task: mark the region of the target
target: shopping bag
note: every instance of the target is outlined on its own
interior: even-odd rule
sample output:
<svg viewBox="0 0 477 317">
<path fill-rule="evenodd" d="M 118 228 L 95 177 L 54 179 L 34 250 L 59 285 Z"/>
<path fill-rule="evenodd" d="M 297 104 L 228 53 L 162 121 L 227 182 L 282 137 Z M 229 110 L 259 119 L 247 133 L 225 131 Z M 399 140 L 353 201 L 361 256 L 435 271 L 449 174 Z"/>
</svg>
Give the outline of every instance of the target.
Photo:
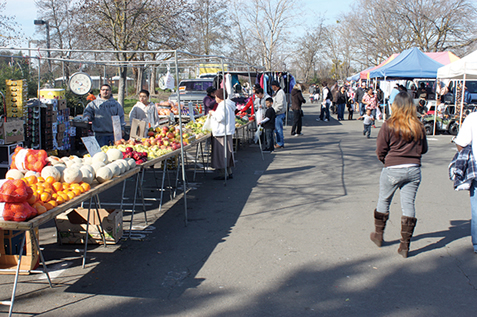
<svg viewBox="0 0 477 317">
<path fill-rule="evenodd" d="M 204 123 L 202 129 L 205 132 L 210 132 L 212 129 L 212 124 L 211 120 L 210 115 L 207 115 L 206 121 Z"/>
<path fill-rule="evenodd" d="M 260 125 L 257 129 L 256 133 L 255 131 L 254 139 L 254 143 L 258 143 L 259 140 L 263 129 Z"/>
</svg>

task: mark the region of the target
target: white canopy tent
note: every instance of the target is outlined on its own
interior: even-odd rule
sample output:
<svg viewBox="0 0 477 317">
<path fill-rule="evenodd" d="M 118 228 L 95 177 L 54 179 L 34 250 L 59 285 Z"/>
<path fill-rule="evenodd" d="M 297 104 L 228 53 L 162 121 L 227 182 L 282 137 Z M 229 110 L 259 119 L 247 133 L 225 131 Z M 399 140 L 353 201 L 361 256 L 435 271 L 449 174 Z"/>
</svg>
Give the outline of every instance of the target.
<svg viewBox="0 0 477 317">
<path fill-rule="evenodd" d="M 465 88 L 465 84 L 466 80 L 477 80 L 477 51 L 475 51 L 470 54 L 466 56 L 459 60 L 444 66 L 438 69 L 437 75 L 437 79 L 463 80 L 463 83 L 461 105 L 459 124 L 460 126 L 462 124 L 462 120 L 464 101 Z M 437 106 L 436 108 L 436 113 L 434 117 L 434 132 L 435 134 L 435 129 L 437 113 Z"/>
</svg>

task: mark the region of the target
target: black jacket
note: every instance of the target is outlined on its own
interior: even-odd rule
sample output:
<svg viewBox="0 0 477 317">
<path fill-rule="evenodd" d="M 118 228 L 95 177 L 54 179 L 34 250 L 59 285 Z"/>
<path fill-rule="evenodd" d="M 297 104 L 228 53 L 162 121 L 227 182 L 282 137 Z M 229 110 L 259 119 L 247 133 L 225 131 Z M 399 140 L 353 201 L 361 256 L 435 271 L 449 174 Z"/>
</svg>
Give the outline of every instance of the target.
<svg viewBox="0 0 477 317">
<path fill-rule="evenodd" d="M 341 89 L 337 92 L 335 100 L 336 104 L 346 104 L 347 102 L 348 97 L 347 96 L 347 92 L 341 93 Z"/>
<path fill-rule="evenodd" d="M 290 108 L 293 110 L 301 110 L 301 108 L 302 104 L 306 103 L 306 101 L 303 96 L 301 91 L 297 89 L 292 89 L 291 94 L 292 107 Z"/>
<path fill-rule="evenodd" d="M 365 94 L 365 90 L 360 87 L 358 88 L 357 89 L 355 95 L 355 100 L 354 98 L 355 103 L 362 103 L 362 100 Z"/>
</svg>

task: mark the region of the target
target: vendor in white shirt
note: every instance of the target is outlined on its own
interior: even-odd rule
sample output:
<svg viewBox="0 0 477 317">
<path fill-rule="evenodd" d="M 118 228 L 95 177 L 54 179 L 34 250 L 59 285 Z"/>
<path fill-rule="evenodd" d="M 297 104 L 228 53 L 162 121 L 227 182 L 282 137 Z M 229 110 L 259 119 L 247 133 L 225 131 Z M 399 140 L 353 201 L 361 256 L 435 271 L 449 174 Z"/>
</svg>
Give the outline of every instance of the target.
<svg viewBox="0 0 477 317">
<path fill-rule="evenodd" d="M 134 106 L 131 110 L 129 114 L 130 123 L 132 124 L 132 120 L 136 119 L 147 122 L 146 127 L 147 129 L 152 128 L 156 128 L 159 124 L 159 118 L 157 109 L 154 103 L 148 101 L 150 96 L 149 91 L 145 90 L 141 90 L 139 93 L 139 100 Z"/>
</svg>

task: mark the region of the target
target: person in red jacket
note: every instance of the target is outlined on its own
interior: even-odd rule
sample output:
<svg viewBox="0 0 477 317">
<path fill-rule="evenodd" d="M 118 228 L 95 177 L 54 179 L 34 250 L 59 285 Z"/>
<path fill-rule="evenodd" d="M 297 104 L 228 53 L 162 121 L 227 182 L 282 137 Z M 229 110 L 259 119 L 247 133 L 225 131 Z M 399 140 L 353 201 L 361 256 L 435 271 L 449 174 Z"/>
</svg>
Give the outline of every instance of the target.
<svg viewBox="0 0 477 317">
<path fill-rule="evenodd" d="M 376 245 L 382 246 L 384 229 L 389 216 L 389 208 L 394 194 L 399 187 L 400 191 L 402 214 L 401 221 L 402 228 L 401 232 L 402 238 L 397 252 L 405 258 L 408 256 L 410 242 L 417 220 L 415 216 L 415 200 L 421 180 L 421 156 L 427 152 L 428 146 L 423 125 L 418 118 L 412 97 L 406 92 L 400 92 L 396 97 L 392 105 L 392 116 L 382 125 L 377 138 L 377 146 L 376 153 L 378 158 L 384 165 L 380 178 L 380 185 L 378 203 L 374 212 L 375 224 L 375 232 L 371 233 L 370 238 Z"/>
</svg>

